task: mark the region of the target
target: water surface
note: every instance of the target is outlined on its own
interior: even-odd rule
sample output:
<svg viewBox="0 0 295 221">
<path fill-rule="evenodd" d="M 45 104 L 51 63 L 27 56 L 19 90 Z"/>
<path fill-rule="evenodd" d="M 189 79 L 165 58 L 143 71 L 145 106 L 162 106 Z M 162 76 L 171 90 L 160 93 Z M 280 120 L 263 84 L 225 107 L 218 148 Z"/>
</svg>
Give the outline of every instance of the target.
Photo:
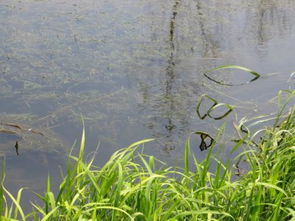
<svg viewBox="0 0 295 221">
<path fill-rule="evenodd" d="M 273 113 L 276 109 L 274 98 L 280 89 L 294 89 L 294 76 L 290 77 L 294 71 L 295 41 L 295 2 L 291 0 L 226 0 L 222 1 L 178 0 L 173 1 L 161 0 L 103 0 L 69 1 L 59 0 L 25 1 L 1 0 L 0 6 L 0 122 L 14 122 L 26 128 L 41 131 L 44 135 L 33 139 L 33 135 L 26 133 L 26 138 L 20 141 L 20 155 L 16 156 L 13 139 L 1 141 L 2 155 L 6 156 L 7 168 L 6 184 L 14 189 L 22 185 L 41 192 L 49 170 L 53 177 L 59 176 L 58 165 L 63 165 L 64 156 L 72 145 L 80 136 L 82 127 L 81 115 L 85 122 L 87 137 L 87 154 L 93 152 L 98 145 L 97 163 L 101 164 L 117 149 L 140 139 L 154 137 L 158 139 L 145 150 L 170 163 L 181 161 L 184 140 L 190 132 L 200 130 L 214 134 L 224 120 L 198 119 L 195 109 L 199 97 L 205 93 L 222 102 L 237 106 L 236 110 L 227 119 L 229 127 L 243 117 Z M 235 64 L 248 67 L 262 74 L 261 78 L 249 84 L 231 87 L 219 85 L 205 78 L 203 73 L 211 68 L 230 64 Z M 236 84 L 249 81 L 252 77 L 245 72 L 224 70 L 212 73 L 212 77 Z M 195 148 L 197 155 L 205 155 L 206 151 L 201 153 L 199 149 Z"/>
</svg>

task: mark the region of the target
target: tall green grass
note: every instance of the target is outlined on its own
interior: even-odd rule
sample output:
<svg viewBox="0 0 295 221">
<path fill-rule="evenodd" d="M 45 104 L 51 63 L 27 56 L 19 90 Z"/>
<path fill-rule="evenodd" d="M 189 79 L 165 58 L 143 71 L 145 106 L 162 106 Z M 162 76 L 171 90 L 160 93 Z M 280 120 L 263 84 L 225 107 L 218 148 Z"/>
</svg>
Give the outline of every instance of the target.
<svg viewBox="0 0 295 221">
<path fill-rule="evenodd" d="M 233 147 L 233 152 L 246 143 L 246 147 L 236 158 L 245 160 L 249 168 L 246 173 L 236 176 L 234 169 L 229 163 L 224 163 L 213 156 L 212 148 L 207 149 L 208 155 L 204 160 L 198 161 L 191 153 L 190 140 L 185 141 L 184 168 L 166 167 L 159 161 L 152 156 L 144 155 L 139 149 L 152 139 L 143 140 L 135 143 L 126 148 L 116 151 L 102 168 L 97 168 L 93 163 L 94 157 L 89 161 L 84 161 L 85 133 L 83 129 L 80 146 L 80 151 L 78 156 L 70 154 L 66 173 L 57 193 L 52 192 L 50 177 L 48 177 L 46 192 L 41 195 L 37 194 L 44 204 L 32 204 L 32 213 L 24 214 L 20 202 L 23 190 L 21 188 L 15 198 L 4 186 L 3 177 L 0 192 L 0 204 L 2 220 L 94 220 L 141 220 L 152 221 L 161 220 L 165 221 L 188 220 L 295 220 L 295 112 L 294 108 L 284 117 L 283 110 L 279 112 L 273 127 L 263 129 L 263 135 L 257 145 L 253 145 L 253 140 L 257 133 L 247 134 Z"/>
</svg>

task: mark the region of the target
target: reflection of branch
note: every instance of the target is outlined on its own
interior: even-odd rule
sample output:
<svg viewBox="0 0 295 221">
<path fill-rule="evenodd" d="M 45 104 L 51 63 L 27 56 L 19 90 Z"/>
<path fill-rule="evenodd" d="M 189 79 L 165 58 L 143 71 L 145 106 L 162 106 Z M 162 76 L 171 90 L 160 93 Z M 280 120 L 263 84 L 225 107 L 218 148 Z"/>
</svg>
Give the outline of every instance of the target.
<svg viewBox="0 0 295 221">
<path fill-rule="evenodd" d="M 210 37 L 206 32 L 205 24 L 202 18 L 203 17 L 201 5 L 199 1 L 200 0 L 196 0 L 196 6 L 198 13 L 199 19 L 198 19 L 200 27 L 201 33 L 202 38 L 203 36 L 205 48 L 205 52 L 204 56 L 208 56 L 209 51 L 210 49 L 214 57 L 217 57 L 216 50 L 215 52 L 216 46 L 216 42 L 211 38 Z"/>
<path fill-rule="evenodd" d="M 266 0 L 261 0 L 258 7 L 258 31 L 257 29 L 258 35 L 258 42 L 261 46 L 262 45 L 269 39 L 266 39 L 270 37 L 267 31 L 268 25 L 269 24 L 265 24 L 265 18 L 267 18 L 268 13 L 266 12 L 270 11 L 271 18 L 274 14 L 274 11 L 276 8 L 275 2 L 265 1 Z M 274 19 L 273 17 L 272 19 Z M 279 19 L 278 20 L 279 22 Z"/>
<path fill-rule="evenodd" d="M 256 19 L 252 22 L 255 26 L 255 32 L 258 44 L 259 45 L 265 45 L 270 38 L 272 37 L 270 34 L 272 30 L 269 28 L 274 28 L 278 31 L 280 32 L 282 31 L 281 27 L 284 27 L 285 23 L 285 19 L 283 17 L 281 21 L 281 17 L 285 16 L 285 14 L 279 14 L 277 2 L 279 1 L 260 0 L 257 4 L 256 9 L 255 16 L 251 16 L 255 18 Z M 277 14 L 278 17 L 273 17 Z M 277 21 L 278 23 L 274 22 Z"/>
<path fill-rule="evenodd" d="M 170 42 L 171 52 L 173 55 L 173 50 L 175 49 L 174 42 L 174 38 L 175 26 L 175 22 L 176 18 L 178 11 L 177 13 L 179 3 L 181 3 L 177 0 L 176 0 L 175 4 L 173 6 L 172 13 L 173 11 L 172 16 L 170 22 Z"/>
<path fill-rule="evenodd" d="M 263 0 L 260 3 L 260 5 L 258 9 L 259 10 L 258 14 L 259 18 L 258 25 L 258 40 L 259 44 L 263 45 L 262 44 L 264 43 L 265 39 L 264 35 L 265 29 L 263 20 L 265 15 L 266 10 L 265 9 L 263 6 Z"/>
<path fill-rule="evenodd" d="M 175 46 L 175 25 L 176 19 L 178 12 L 178 8 L 180 1 L 176 0 L 173 6 L 172 11 L 172 16 L 170 22 L 169 40 L 170 48 L 170 54 L 168 60 L 168 65 L 166 69 L 166 84 L 165 97 L 168 101 L 169 109 L 169 113 L 174 109 L 174 105 L 172 92 L 173 86 L 175 82 L 175 60 L 174 56 Z M 170 113 L 168 117 L 168 122 L 165 126 L 165 127 L 169 133 L 169 138 L 171 135 L 171 133 L 175 126 L 172 121 L 172 116 L 171 118 Z"/>
<path fill-rule="evenodd" d="M 169 40 L 170 48 L 170 53 L 168 61 L 168 65 L 166 69 L 166 94 L 167 96 L 171 95 L 172 86 L 174 82 L 175 74 L 174 70 L 175 66 L 175 60 L 174 55 L 175 45 L 174 40 L 175 42 L 175 23 L 177 15 L 177 10 L 180 2 L 177 0 L 173 6 L 172 15 L 170 22 Z"/>
</svg>

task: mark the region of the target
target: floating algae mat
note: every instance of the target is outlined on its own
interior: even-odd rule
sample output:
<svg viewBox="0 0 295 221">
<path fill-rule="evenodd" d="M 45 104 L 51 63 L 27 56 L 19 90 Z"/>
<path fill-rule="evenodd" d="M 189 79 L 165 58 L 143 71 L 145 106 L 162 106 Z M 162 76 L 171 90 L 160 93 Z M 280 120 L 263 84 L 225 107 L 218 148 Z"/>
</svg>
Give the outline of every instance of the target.
<svg viewBox="0 0 295 221">
<path fill-rule="evenodd" d="M 23 114 L 5 114 L 1 113 L 0 116 L 0 155 L 7 155 L 16 154 L 18 155 L 25 151 L 31 150 L 46 151 L 50 152 L 53 151 L 63 151 L 66 146 L 61 138 L 49 128 L 40 128 L 33 125 L 33 117 L 29 115 Z"/>
</svg>

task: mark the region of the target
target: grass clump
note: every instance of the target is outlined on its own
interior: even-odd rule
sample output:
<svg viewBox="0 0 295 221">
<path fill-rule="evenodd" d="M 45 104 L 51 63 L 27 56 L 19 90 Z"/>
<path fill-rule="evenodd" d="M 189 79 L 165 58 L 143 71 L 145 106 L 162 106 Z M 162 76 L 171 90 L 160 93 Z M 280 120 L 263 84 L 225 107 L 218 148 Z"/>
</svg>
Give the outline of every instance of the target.
<svg viewBox="0 0 295 221">
<path fill-rule="evenodd" d="M 275 127 L 264 129 L 264 134 L 258 144 L 254 146 L 250 134 L 243 138 L 234 148 L 235 150 L 244 143 L 248 144 L 245 150 L 237 156 L 245 160 L 249 168 L 245 174 L 237 177 L 229 163 L 223 163 L 214 157 L 210 147 L 206 159 L 200 162 L 190 154 L 190 140 L 185 141 L 184 168 L 166 167 L 152 156 L 148 156 L 137 150 L 152 139 L 142 140 L 115 152 L 102 168 L 98 168 L 93 164 L 94 158 L 87 163 L 83 158 L 85 139 L 85 134 L 83 130 L 79 156 L 70 155 L 66 174 L 56 194 L 51 191 L 50 177 L 48 177 L 46 193 L 37 196 L 43 201 L 43 205 L 33 204 L 32 213 L 24 214 L 20 202 L 23 189 L 20 189 L 16 198 L 9 193 L 2 183 L 0 191 L 1 197 L 1 210 L 2 220 L 133 220 L 161 220 L 165 221 L 188 220 L 295 220 L 295 113 L 294 108 L 282 122 L 276 121 Z"/>
</svg>

